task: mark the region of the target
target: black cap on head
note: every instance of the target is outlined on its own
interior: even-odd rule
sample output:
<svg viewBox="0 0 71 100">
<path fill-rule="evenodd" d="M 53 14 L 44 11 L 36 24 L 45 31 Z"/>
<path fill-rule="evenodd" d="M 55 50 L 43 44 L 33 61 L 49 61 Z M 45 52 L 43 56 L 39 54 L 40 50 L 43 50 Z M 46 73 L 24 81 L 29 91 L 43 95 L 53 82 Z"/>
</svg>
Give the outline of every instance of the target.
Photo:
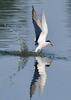
<svg viewBox="0 0 71 100">
<path fill-rule="evenodd" d="M 46 67 L 49 67 L 51 65 L 46 65 Z"/>
<path fill-rule="evenodd" d="M 52 42 L 49 40 L 45 41 L 48 42 Z"/>
</svg>

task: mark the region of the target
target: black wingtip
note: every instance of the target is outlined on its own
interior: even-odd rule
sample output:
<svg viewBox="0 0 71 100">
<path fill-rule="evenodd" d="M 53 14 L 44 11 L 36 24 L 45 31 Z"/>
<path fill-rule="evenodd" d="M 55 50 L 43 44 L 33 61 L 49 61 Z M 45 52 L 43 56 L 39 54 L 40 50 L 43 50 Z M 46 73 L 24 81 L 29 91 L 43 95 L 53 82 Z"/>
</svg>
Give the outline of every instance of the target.
<svg viewBox="0 0 71 100">
<path fill-rule="evenodd" d="M 32 18 L 34 17 L 34 13 L 35 9 L 34 11 L 34 6 L 32 4 Z"/>
<path fill-rule="evenodd" d="M 34 10 L 34 6 L 32 4 L 32 12 Z"/>
<path fill-rule="evenodd" d="M 33 8 L 34 8 L 33 4 L 32 7 Z"/>
</svg>

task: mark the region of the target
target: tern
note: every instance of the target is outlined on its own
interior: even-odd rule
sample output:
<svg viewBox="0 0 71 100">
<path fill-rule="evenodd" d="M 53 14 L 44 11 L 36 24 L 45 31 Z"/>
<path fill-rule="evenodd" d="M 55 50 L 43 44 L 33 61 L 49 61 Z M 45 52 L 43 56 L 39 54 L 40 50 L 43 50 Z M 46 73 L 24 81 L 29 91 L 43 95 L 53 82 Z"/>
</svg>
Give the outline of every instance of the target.
<svg viewBox="0 0 71 100">
<path fill-rule="evenodd" d="M 40 21 L 35 10 L 33 6 L 32 7 L 32 19 L 35 31 L 36 37 L 35 44 L 37 44 L 38 45 L 36 49 L 35 48 L 35 52 L 36 52 L 40 53 L 41 49 L 48 45 L 49 44 L 51 46 L 53 46 L 52 42 L 49 40 L 46 41 L 46 39 L 48 32 L 48 26 L 47 25 L 45 16 L 43 11 L 42 10 L 41 23 Z"/>
</svg>

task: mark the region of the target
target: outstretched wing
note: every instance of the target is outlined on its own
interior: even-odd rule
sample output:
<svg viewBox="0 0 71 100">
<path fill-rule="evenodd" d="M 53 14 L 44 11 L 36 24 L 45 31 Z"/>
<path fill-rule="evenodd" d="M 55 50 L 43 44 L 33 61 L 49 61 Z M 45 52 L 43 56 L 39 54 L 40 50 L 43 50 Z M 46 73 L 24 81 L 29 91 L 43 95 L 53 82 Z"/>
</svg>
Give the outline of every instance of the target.
<svg viewBox="0 0 71 100">
<path fill-rule="evenodd" d="M 41 22 L 42 27 L 42 31 L 38 40 L 39 45 L 40 43 L 44 43 L 46 40 L 46 38 L 48 33 L 48 29 L 45 16 L 43 10 L 42 12 L 42 19 L 41 20 L 42 24 Z"/>
<path fill-rule="evenodd" d="M 32 16 L 33 24 L 35 29 L 36 37 L 36 41 L 34 42 L 37 42 L 41 32 L 42 32 L 42 30 L 40 20 L 39 20 L 35 10 L 33 6 L 32 7 Z"/>
<path fill-rule="evenodd" d="M 47 35 L 48 33 L 48 26 L 47 25 L 45 16 L 43 10 L 42 12 L 42 32 Z"/>
</svg>

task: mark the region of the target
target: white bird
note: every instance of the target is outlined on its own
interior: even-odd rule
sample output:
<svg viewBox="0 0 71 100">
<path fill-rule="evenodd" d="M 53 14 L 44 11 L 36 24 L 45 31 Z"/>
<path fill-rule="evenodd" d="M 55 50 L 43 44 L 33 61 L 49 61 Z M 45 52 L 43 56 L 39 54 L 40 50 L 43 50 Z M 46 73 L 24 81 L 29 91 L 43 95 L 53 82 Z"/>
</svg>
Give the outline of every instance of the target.
<svg viewBox="0 0 71 100">
<path fill-rule="evenodd" d="M 49 43 L 50 46 L 54 46 L 53 45 L 50 40 L 45 41 L 47 40 L 46 39 L 48 32 L 48 28 L 46 23 L 46 19 L 43 11 L 42 12 L 42 18 L 40 23 L 40 19 L 39 21 L 38 17 L 35 10 L 33 6 L 32 7 L 32 18 L 35 30 L 36 36 L 36 38 L 35 43 L 38 44 L 37 48 L 35 49 L 35 53 L 36 52 L 40 53 L 41 49 L 48 45 Z"/>
</svg>

